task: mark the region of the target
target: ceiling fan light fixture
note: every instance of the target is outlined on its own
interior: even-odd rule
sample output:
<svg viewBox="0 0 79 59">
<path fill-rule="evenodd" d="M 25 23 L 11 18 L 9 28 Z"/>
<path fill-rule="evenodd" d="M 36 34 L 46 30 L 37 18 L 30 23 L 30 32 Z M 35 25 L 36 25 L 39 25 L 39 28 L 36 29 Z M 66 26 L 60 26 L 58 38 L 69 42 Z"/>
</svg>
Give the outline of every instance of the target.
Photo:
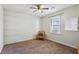
<svg viewBox="0 0 79 59">
<path fill-rule="evenodd" d="M 41 10 L 38 10 L 39 13 L 41 13 Z"/>
<path fill-rule="evenodd" d="M 49 8 L 44 6 L 45 5 L 37 4 L 39 5 L 34 5 L 37 7 L 32 7 L 30 8 L 35 10 L 32 12 L 36 12 L 43 13 L 44 10 L 49 10 Z"/>
</svg>

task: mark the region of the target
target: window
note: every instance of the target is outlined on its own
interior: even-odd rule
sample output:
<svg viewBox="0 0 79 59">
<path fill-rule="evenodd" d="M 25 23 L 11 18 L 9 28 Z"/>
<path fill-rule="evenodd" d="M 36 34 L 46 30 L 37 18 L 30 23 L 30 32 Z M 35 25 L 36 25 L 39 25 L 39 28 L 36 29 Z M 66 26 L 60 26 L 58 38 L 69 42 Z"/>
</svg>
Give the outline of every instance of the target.
<svg viewBox="0 0 79 59">
<path fill-rule="evenodd" d="M 60 16 L 53 16 L 51 19 L 51 33 L 60 34 Z"/>
</svg>

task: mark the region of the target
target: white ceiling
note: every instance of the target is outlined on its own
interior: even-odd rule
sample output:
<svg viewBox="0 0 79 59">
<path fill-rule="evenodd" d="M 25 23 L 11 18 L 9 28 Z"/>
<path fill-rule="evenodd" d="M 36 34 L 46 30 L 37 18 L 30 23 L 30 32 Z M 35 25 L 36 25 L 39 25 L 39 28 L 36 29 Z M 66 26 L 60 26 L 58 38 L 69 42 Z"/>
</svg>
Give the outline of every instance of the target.
<svg viewBox="0 0 79 59">
<path fill-rule="evenodd" d="M 48 10 L 43 11 L 43 13 L 35 12 L 34 14 L 33 9 L 31 9 L 29 8 L 35 5 L 33 4 L 5 4 L 4 6 L 3 4 L 4 10 L 8 10 L 12 11 L 21 12 L 27 13 L 32 15 L 36 15 L 37 16 L 42 17 L 48 14 L 61 10 L 65 8 L 67 8 L 73 6 L 73 4 L 44 4 L 44 7 L 48 7 L 50 9 Z M 50 8 L 55 7 L 52 9 Z"/>
</svg>

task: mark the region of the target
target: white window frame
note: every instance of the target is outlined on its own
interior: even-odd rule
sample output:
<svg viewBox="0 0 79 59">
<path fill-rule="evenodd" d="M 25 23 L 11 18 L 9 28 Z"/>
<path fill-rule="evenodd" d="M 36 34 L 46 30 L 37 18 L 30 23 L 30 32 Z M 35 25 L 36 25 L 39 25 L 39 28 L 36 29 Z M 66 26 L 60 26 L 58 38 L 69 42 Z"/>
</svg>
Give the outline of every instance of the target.
<svg viewBox="0 0 79 59">
<path fill-rule="evenodd" d="M 62 16 L 59 15 L 51 17 L 51 25 L 50 30 L 51 28 L 51 33 L 57 34 L 61 34 L 61 17 Z M 57 24 L 58 21 L 59 24 Z M 58 29 L 57 30 L 57 28 L 58 28 Z"/>
</svg>

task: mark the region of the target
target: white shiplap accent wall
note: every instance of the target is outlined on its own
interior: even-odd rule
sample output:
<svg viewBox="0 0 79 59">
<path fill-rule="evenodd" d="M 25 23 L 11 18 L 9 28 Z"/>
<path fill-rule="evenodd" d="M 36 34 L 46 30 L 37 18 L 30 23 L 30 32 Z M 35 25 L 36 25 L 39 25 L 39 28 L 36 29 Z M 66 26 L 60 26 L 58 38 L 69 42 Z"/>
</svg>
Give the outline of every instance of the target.
<svg viewBox="0 0 79 59">
<path fill-rule="evenodd" d="M 7 44 L 9 44 L 17 42 L 26 40 L 33 39 L 36 34 L 36 33 L 39 29 L 39 26 L 40 22 L 39 24 L 40 18 L 36 17 L 37 16 L 30 15 L 26 13 L 22 13 L 13 11 L 8 11 L 4 10 L 4 16 L 5 20 L 4 18 L 5 22 L 4 20 L 5 24 L 5 39 L 4 43 Z"/>
</svg>

